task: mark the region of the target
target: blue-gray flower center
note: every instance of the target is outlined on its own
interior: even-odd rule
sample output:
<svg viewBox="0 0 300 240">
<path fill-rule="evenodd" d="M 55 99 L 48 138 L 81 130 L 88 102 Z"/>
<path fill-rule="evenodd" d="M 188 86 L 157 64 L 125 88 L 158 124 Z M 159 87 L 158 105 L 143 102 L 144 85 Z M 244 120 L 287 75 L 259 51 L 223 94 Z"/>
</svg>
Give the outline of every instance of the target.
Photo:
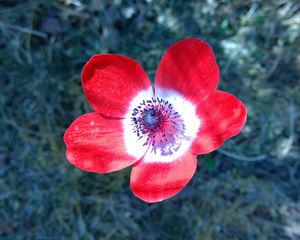
<svg viewBox="0 0 300 240">
<path fill-rule="evenodd" d="M 150 100 L 144 100 L 135 108 L 133 110 L 131 118 L 132 121 L 133 131 L 137 136 L 139 140 L 144 141 L 144 145 L 150 144 L 156 148 L 164 148 L 170 144 L 173 146 L 174 151 L 176 147 L 175 141 L 179 144 L 177 140 L 184 137 L 185 126 L 179 113 L 174 110 L 172 104 L 165 100 L 158 97 L 154 98 L 154 97 Z M 169 147 L 168 147 L 162 151 L 168 151 Z"/>
<path fill-rule="evenodd" d="M 149 129 L 154 130 L 159 128 L 161 124 L 162 120 L 162 116 L 160 111 L 156 109 L 148 109 L 144 111 L 142 115 L 143 115 L 142 118 L 144 125 Z"/>
</svg>

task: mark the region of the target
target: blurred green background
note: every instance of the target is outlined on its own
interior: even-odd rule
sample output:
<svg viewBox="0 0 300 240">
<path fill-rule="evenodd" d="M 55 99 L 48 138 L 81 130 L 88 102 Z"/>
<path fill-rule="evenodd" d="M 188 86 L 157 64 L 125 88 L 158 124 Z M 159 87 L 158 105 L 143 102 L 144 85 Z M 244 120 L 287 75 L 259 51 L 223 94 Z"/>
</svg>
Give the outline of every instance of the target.
<svg viewBox="0 0 300 240">
<path fill-rule="evenodd" d="M 52 0 L 0 0 L 0 239 L 7 239 L 179 239 L 300 239 L 300 153 L 299 143 L 300 127 L 299 114 L 300 92 L 300 63 L 299 46 L 300 26 L 299 1 L 224 1 L 208 0 L 204 1 L 146 0 L 142 1 Z M 118 53 L 134 58 L 142 64 L 153 80 L 157 65 L 164 52 L 173 42 L 189 37 L 198 37 L 212 45 L 221 71 L 220 89 L 233 93 L 248 106 L 248 121 L 242 133 L 229 141 L 220 149 L 206 156 L 199 156 L 197 173 L 187 187 L 179 195 L 161 203 L 147 204 L 134 197 L 129 186 L 130 168 L 106 175 L 83 172 L 67 162 L 62 136 L 66 128 L 80 115 L 91 111 L 86 101 L 81 87 L 80 78 L 82 67 L 94 53 Z"/>
</svg>

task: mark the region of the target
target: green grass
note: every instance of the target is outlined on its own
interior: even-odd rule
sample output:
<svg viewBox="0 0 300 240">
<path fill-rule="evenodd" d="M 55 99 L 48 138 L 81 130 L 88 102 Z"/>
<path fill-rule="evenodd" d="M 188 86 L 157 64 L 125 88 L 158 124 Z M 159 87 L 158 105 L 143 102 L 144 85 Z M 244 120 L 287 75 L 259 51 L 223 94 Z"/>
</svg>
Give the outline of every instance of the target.
<svg viewBox="0 0 300 240">
<path fill-rule="evenodd" d="M 300 146 L 299 142 L 300 66 L 299 42 L 300 5 L 295 1 L 129 1 L 38 0 L 14 1 L 3 0 L 0 4 L 0 218 L 0 239 L 7 239 L 173 239 L 300 239 Z M 221 71 L 220 89 L 233 93 L 245 102 L 248 108 L 248 120 L 245 128 L 239 136 L 230 140 L 219 150 L 207 156 L 199 156 L 198 171 L 187 187 L 174 198 L 157 204 L 147 204 L 134 197 L 129 188 L 130 169 L 106 175 L 83 172 L 69 164 L 65 157 L 65 148 L 62 137 L 65 130 L 75 118 L 91 110 L 84 97 L 80 82 L 81 69 L 92 54 L 111 52 L 129 56 L 142 63 L 148 74 L 153 80 L 156 67 L 161 57 L 170 44 L 187 37 L 199 37 L 212 45 Z"/>
</svg>

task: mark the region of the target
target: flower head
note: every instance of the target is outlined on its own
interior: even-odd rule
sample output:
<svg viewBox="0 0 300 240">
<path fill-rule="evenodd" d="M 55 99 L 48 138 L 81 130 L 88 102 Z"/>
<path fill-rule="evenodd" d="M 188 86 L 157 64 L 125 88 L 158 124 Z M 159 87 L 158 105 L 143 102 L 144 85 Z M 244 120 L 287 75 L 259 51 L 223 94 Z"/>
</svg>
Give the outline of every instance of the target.
<svg viewBox="0 0 300 240">
<path fill-rule="evenodd" d="M 82 85 L 88 102 L 95 111 L 81 116 L 75 120 L 65 133 L 64 140 L 67 146 L 67 159 L 73 164 L 83 170 L 99 173 L 106 173 L 116 171 L 133 165 L 130 180 L 131 189 L 136 196 L 147 202 L 158 202 L 173 196 L 184 188 L 193 176 L 197 166 L 196 155 L 209 153 L 221 146 L 225 140 L 238 134 L 244 126 L 246 118 L 246 109 L 243 103 L 231 94 L 216 90 L 219 77 L 219 70 L 211 48 L 207 43 L 195 38 L 190 38 L 176 43 L 169 48 L 163 57 L 158 67 L 155 78 L 154 91 L 144 70 L 136 61 L 124 56 L 112 54 L 101 54 L 93 56 L 84 67 L 82 75 Z"/>
</svg>

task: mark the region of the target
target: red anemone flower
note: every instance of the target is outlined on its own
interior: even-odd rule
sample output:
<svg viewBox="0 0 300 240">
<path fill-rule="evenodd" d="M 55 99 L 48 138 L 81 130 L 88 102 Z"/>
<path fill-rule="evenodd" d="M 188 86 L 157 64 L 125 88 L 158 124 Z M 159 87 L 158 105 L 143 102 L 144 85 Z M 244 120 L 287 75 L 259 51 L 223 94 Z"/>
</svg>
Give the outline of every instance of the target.
<svg viewBox="0 0 300 240">
<path fill-rule="evenodd" d="M 225 140 L 238 134 L 244 126 L 246 118 L 246 109 L 243 103 L 231 94 L 216 90 L 219 77 L 219 70 L 211 47 L 200 39 L 190 38 L 176 43 L 169 48 L 163 57 L 156 72 L 154 90 L 142 66 L 134 60 L 124 56 L 113 54 L 104 54 L 94 55 L 83 68 L 82 77 L 82 84 L 85 95 L 90 105 L 95 111 L 81 116 L 74 121 L 65 133 L 64 138 L 67 147 L 66 158 L 74 165 L 86 171 L 100 173 L 107 173 L 119 170 L 133 165 L 130 178 L 130 185 L 133 192 L 137 197 L 147 202 L 158 202 L 174 196 L 189 182 L 195 172 L 197 164 L 196 154 L 205 154 L 213 151 L 221 146 Z"/>
</svg>

